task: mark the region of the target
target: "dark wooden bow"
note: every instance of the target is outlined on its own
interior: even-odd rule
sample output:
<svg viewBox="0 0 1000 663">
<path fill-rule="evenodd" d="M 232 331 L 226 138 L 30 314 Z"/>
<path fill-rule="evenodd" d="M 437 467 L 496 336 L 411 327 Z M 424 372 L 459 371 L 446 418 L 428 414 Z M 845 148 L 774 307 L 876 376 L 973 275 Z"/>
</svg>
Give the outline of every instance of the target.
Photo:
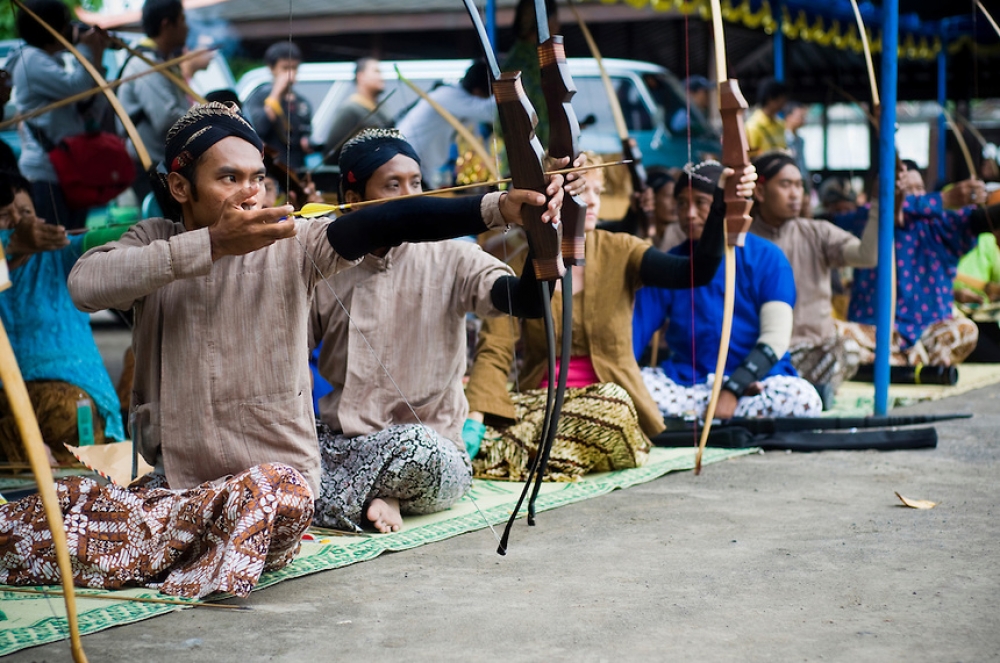
<svg viewBox="0 0 1000 663">
<path fill-rule="evenodd" d="M 520 72 L 501 72 L 492 46 L 473 0 L 464 0 L 469 15 L 474 25 L 493 80 L 493 90 L 496 101 L 514 188 L 533 190 L 544 194 L 547 186 L 542 148 L 534 132 L 537 116 L 523 89 Z M 560 279 L 566 271 L 561 252 L 562 236 L 562 223 L 544 223 L 541 218 L 545 208 L 525 205 L 522 209 L 523 226 L 534 257 L 532 266 L 539 281 L 549 353 L 549 392 L 547 397 L 544 429 L 550 428 L 554 404 L 555 341 L 548 282 Z M 539 464 L 541 453 L 537 453 L 520 497 L 502 536 L 498 550 L 498 554 L 505 555 L 510 531 L 523 503 Z"/>
<path fill-rule="evenodd" d="M 562 246 L 563 260 L 567 267 L 562 282 L 562 330 L 558 380 L 550 369 L 549 383 L 557 382 L 551 418 L 546 421 L 539 449 L 539 458 L 534 487 L 528 505 L 528 524 L 534 525 L 535 504 L 547 467 L 564 401 L 572 344 L 572 321 L 573 265 L 585 265 L 585 241 L 586 203 L 577 196 L 565 196 L 561 210 L 563 226 Z M 568 69 L 562 35 L 550 35 L 545 0 L 535 0 L 539 60 L 542 89 L 548 110 L 549 134 L 548 154 L 554 158 L 568 158 L 572 163 L 580 153 L 579 143 L 580 129 L 577 117 L 571 104 L 576 88 Z"/>
</svg>

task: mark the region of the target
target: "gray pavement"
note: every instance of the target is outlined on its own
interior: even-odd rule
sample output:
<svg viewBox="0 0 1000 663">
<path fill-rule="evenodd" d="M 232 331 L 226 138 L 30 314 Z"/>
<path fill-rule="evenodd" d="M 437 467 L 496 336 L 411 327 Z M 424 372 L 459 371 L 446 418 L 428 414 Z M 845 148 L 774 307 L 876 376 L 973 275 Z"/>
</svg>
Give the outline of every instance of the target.
<svg viewBox="0 0 1000 663">
<path fill-rule="evenodd" d="M 974 412 L 972 419 L 940 424 L 938 449 L 900 452 L 766 453 L 708 466 L 698 478 L 690 472 L 671 474 L 647 484 L 540 514 L 537 528 L 518 522 L 507 557 L 498 557 L 492 533 L 486 530 L 284 583 L 239 601 L 252 611 L 186 610 L 84 637 L 90 661 L 141 663 L 145 661 L 568 661 L 1000 661 L 1000 510 L 996 477 L 1000 468 L 1000 388 L 994 387 L 893 413 Z M 68 661 L 67 643 L 56 643 L 10 655 L 11 661 Z M 940 503 L 928 511 L 903 508 L 892 492 Z"/>
</svg>

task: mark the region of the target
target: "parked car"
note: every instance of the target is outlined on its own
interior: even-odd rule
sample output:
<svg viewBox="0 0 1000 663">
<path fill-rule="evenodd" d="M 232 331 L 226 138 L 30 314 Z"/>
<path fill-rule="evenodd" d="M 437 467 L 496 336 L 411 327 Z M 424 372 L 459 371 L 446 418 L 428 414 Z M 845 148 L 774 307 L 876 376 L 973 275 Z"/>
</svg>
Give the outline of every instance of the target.
<svg viewBox="0 0 1000 663">
<path fill-rule="evenodd" d="M 669 70 L 653 64 L 631 60 L 605 59 L 604 63 L 620 101 L 630 134 L 637 142 L 646 166 L 681 166 L 688 161 L 687 135 L 673 135 L 668 128 L 669 117 L 686 106 L 683 86 Z M 596 61 L 590 58 L 570 58 L 568 64 L 578 92 L 573 99 L 574 108 L 583 128 L 581 132 L 581 148 L 604 154 L 620 153 L 621 145 Z M 354 63 L 303 63 L 299 69 L 296 90 L 309 101 L 314 110 L 312 140 L 317 146 L 325 143 L 336 110 L 353 93 Z M 383 111 L 397 121 L 418 99 L 417 95 L 398 79 L 395 69 L 397 65 L 405 77 L 427 91 L 440 83 L 458 84 L 471 60 L 418 60 L 414 61 L 381 61 L 381 70 L 386 82 Z M 721 150 L 717 135 L 700 112 L 693 107 L 691 156 L 696 159 L 705 154 L 718 154 Z M 259 86 L 270 84 L 271 76 L 266 67 L 248 71 L 238 82 L 237 93 L 244 100 Z"/>
</svg>

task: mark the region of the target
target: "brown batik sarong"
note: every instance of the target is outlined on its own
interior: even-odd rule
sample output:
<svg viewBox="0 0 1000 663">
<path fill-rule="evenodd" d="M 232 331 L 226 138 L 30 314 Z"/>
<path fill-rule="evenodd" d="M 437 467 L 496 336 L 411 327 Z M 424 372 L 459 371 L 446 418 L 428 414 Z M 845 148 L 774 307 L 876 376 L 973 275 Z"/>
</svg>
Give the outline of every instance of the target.
<svg viewBox="0 0 1000 663">
<path fill-rule="evenodd" d="M 574 481 L 588 473 L 639 467 L 647 460 L 650 445 L 640 427 L 634 404 L 626 391 L 616 383 L 601 383 L 582 388 L 566 389 L 565 400 L 544 479 L 548 481 Z M 547 390 L 541 389 L 512 394 L 517 418 L 516 423 L 500 428 L 488 426 L 479 452 L 473 462 L 474 475 L 478 478 L 523 481 L 538 451 L 542 430 Z"/>
<path fill-rule="evenodd" d="M 113 484 L 102 486 L 93 479 L 77 477 L 57 481 L 56 490 L 66 527 L 76 586 L 113 589 L 129 586 L 149 586 L 167 594 L 196 598 L 217 592 L 248 596 L 263 571 L 282 568 L 293 559 L 313 515 L 313 497 L 307 482 L 297 470 L 282 464 L 261 464 L 227 479 L 186 490 L 169 490 L 162 475 L 148 475 L 128 489 Z M 59 584 L 60 579 L 50 533 L 39 496 L 34 495 L 0 507 L 0 585 Z"/>
<path fill-rule="evenodd" d="M 934 322 L 926 328 L 917 342 L 906 348 L 902 348 L 902 339 L 897 330 L 893 330 L 891 341 L 890 365 L 906 366 L 927 365 L 952 366 L 959 364 L 974 350 L 978 341 L 978 329 L 973 321 L 965 318 L 950 318 Z M 839 335 L 855 341 L 860 348 L 859 358 L 861 364 L 870 364 L 875 362 L 876 334 L 876 327 L 872 325 L 835 321 Z"/>
</svg>

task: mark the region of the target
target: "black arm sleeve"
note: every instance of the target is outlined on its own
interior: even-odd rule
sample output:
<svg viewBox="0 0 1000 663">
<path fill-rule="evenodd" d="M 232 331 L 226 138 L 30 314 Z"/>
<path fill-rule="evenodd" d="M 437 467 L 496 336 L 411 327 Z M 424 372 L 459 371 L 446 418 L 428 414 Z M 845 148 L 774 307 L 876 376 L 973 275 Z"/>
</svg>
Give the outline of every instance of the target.
<svg viewBox="0 0 1000 663">
<path fill-rule="evenodd" d="M 640 211 L 635 211 L 630 206 L 620 221 L 602 221 L 597 224 L 597 228 L 608 232 L 619 233 L 624 233 L 639 236 L 640 223 L 640 219 L 645 220 L 645 214 Z"/>
<path fill-rule="evenodd" d="M 740 397 L 750 384 L 759 380 L 765 376 L 777 362 L 778 358 L 771 347 L 759 342 L 722 386 L 724 388 Z"/>
<path fill-rule="evenodd" d="M 495 308 L 511 315 L 521 318 L 541 318 L 544 314 L 543 304 L 533 266 L 533 252 L 529 249 L 521 277 L 517 277 L 508 275 L 502 276 L 495 281 L 491 289 L 491 300 Z M 555 281 L 546 283 L 551 295 L 555 287 Z"/>
<path fill-rule="evenodd" d="M 488 230 L 482 219 L 480 207 L 482 196 L 466 196 L 454 198 L 424 197 L 397 201 L 390 201 L 346 214 L 332 222 L 327 229 L 328 240 L 338 255 L 349 260 L 355 260 L 377 249 L 394 247 L 406 242 L 428 242 L 479 234 Z"/>
<path fill-rule="evenodd" d="M 980 234 L 988 232 L 996 234 L 1000 227 L 1000 204 L 984 207 L 980 207 L 973 211 L 970 217 L 970 228 L 973 234 L 977 236 Z"/>
<path fill-rule="evenodd" d="M 725 252 L 725 236 L 724 229 L 725 205 L 723 189 L 716 187 L 712 206 L 700 239 L 697 243 L 693 255 L 693 271 L 689 258 L 665 253 L 655 248 L 648 249 L 643 256 L 640 266 L 640 277 L 645 285 L 672 289 L 703 286 L 712 280 Z"/>
</svg>

